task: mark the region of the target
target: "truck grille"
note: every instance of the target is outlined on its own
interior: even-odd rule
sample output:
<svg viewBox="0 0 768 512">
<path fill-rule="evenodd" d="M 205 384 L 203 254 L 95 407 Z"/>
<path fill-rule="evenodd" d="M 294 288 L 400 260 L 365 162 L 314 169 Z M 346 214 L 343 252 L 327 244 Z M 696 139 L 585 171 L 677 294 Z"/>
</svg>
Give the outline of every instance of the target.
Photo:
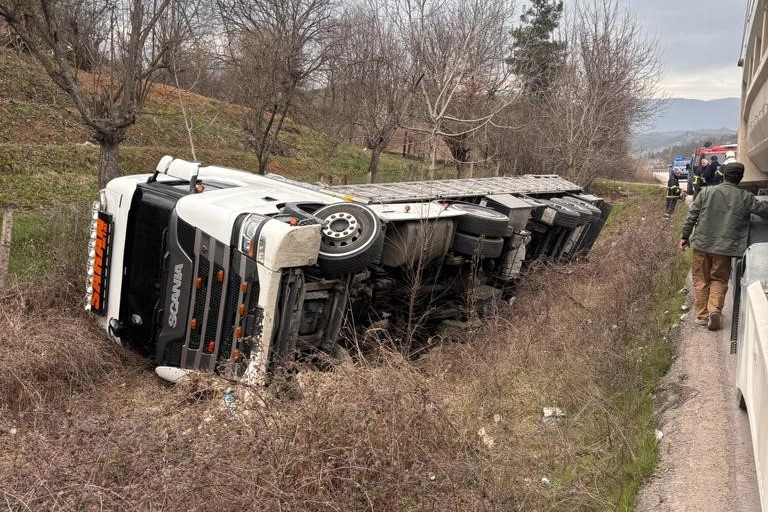
<svg viewBox="0 0 768 512">
<path fill-rule="evenodd" d="M 209 266 L 209 262 L 204 256 L 200 256 L 198 267 L 197 278 L 201 280 L 202 284 L 200 288 L 195 290 L 195 302 L 193 310 L 193 318 L 199 323 L 191 330 L 189 344 L 189 349 L 199 349 L 201 337 L 200 331 L 205 308 L 206 291 L 208 286 Z"/>
<path fill-rule="evenodd" d="M 219 272 L 224 272 L 223 267 L 215 262 L 214 267 L 206 323 L 204 342 L 206 345 L 211 341 L 215 342 L 218 329 L 218 319 L 220 311 L 223 286 L 223 282 L 216 279 Z"/>
<path fill-rule="evenodd" d="M 230 357 L 232 346 L 232 342 L 238 302 L 240 292 L 241 280 L 239 276 L 232 274 L 229 281 L 228 290 L 223 319 L 223 326 L 221 340 L 221 346 L 219 353 L 224 358 Z"/>
</svg>

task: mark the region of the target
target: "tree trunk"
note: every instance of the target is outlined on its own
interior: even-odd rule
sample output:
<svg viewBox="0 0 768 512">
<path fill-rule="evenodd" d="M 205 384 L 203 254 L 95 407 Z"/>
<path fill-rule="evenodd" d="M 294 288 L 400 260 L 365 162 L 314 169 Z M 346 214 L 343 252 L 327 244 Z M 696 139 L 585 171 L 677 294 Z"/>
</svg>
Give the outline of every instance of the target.
<svg viewBox="0 0 768 512">
<path fill-rule="evenodd" d="M 258 169 L 258 174 L 265 175 L 268 171 L 268 161 L 270 156 L 268 152 L 262 152 L 257 154 L 259 166 Z"/>
<path fill-rule="evenodd" d="M 437 143 L 436 136 L 433 134 L 430 139 L 430 162 L 428 170 L 428 175 L 430 180 L 434 180 L 435 178 L 436 165 L 437 151 Z"/>
<path fill-rule="evenodd" d="M 10 207 L 4 210 L 2 225 L 2 229 L 0 229 L 0 291 L 4 290 L 8 271 L 12 239 L 13 215 L 13 211 Z"/>
<path fill-rule="evenodd" d="M 99 189 L 104 188 L 106 184 L 117 176 L 119 149 L 119 137 L 113 135 L 103 136 L 101 143 L 99 167 Z"/>
<path fill-rule="evenodd" d="M 381 148 L 375 146 L 371 148 L 371 156 L 369 164 L 367 179 L 367 183 L 375 183 L 377 179 L 377 171 L 380 153 L 381 153 Z"/>
</svg>

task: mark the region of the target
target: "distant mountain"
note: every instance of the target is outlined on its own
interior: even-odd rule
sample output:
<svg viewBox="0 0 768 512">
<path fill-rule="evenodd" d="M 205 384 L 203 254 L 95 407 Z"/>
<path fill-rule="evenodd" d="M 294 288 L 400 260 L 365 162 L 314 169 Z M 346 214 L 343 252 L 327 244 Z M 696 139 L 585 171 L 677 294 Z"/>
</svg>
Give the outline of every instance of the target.
<svg viewBox="0 0 768 512">
<path fill-rule="evenodd" d="M 643 154 L 660 152 L 668 148 L 674 148 L 677 153 L 685 154 L 689 152 L 688 149 L 699 147 L 708 141 L 715 144 L 730 143 L 735 142 L 737 137 L 737 131 L 725 128 L 705 129 L 693 131 L 671 131 L 659 132 L 637 133 L 633 136 L 632 147 L 633 152 Z"/>
<path fill-rule="evenodd" d="M 639 131 L 648 132 L 670 132 L 708 130 L 724 128 L 736 131 L 738 125 L 739 103 L 739 98 L 724 98 L 706 101 L 701 100 L 677 98 L 655 100 L 660 102 L 660 112 L 658 116 L 648 122 L 648 127 Z"/>
<path fill-rule="evenodd" d="M 633 137 L 632 148 L 637 153 L 655 153 L 668 148 L 686 146 L 696 147 L 707 141 L 717 143 L 735 141 L 739 110 L 739 98 L 724 98 L 706 101 L 680 98 L 670 99 L 658 100 L 660 111 L 658 115 L 637 129 Z"/>
</svg>

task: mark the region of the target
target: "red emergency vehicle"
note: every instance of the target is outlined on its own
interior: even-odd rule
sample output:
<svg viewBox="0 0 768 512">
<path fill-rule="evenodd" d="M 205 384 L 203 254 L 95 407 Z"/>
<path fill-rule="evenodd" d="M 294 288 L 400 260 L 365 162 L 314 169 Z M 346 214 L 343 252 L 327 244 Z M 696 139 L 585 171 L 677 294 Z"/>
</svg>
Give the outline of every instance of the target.
<svg viewBox="0 0 768 512">
<path fill-rule="evenodd" d="M 704 158 L 711 162 L 712 156 L 716 156 L 718 161 L 722 164 L 726 157 L 726 153 L 732 151 L 734 152 L 736 157 L 738 157 L 737 150 L 737 144 L 733 143 L 731 144 L 724 144 L 716 145 L 706 144 L 696 149 L 691 158 L 691 162 L 692 172 L 688 174 L 688 192 L 689 194 L 693 193 L 693 185 L 694 175 L 698 175 L 701 171 L 699 167 L 701 159 Z"/>
</svg>

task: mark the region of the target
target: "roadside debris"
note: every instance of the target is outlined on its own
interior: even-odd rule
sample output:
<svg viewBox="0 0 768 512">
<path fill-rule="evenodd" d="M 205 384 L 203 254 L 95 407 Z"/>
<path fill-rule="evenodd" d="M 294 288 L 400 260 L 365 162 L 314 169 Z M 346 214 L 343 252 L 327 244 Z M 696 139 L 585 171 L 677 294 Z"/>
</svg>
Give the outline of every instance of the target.
<svg viewBox="0 0 768 512">
<path fill-rule="evenodd" d="M 0 433 L 2 433 L 12 435 L 16 435 L 17 433 L 17 429 L 16 427 L 0 425 Z"/>
<path fill-rule="evenodd" d="M 489 435 L 487 433 L 484 427 L 481 427 L 478 432 L 478 436 L 482 439 L 481 440 L 486 447 L 489 448 L 494 447 L 495 443 L 494 439 Z"/>
<path fill-rule="evenodd" d="M 558 407 L 543 407 L 543 421 L 546 423 L 552 423 L 565 418 L 566 414 Z"/>
<path fill-rule="evenodd" d="M 239 416 L 236 409 L 235 398 L 231 388 L 228 388 L 223 396 L 223 399 L 228 410 L 230 417 L 235 420 L 239 420 Z"/>
</svg>

